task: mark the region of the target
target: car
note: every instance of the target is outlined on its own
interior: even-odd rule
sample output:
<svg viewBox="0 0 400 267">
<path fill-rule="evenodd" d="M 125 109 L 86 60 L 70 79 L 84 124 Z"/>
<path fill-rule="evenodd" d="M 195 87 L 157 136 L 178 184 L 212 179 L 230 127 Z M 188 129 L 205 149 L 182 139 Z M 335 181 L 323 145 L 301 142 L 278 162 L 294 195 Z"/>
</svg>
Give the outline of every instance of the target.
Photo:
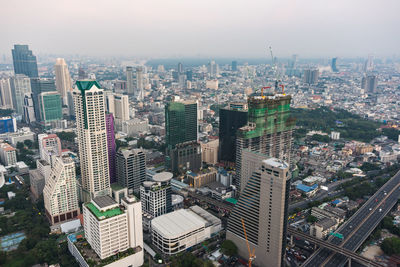
<svg viewBox="0 0 400 267">
<path fill-rule="evenodd" d="M 371 209 L 373 208 L 369 208 L 369 211 L 373 210 Z"/>
<path fill-rule="evenodd" d="M 291 258 L 289 257 L 287 257 L 287 259 L 290 263 L 291 262 Z"/>
<path fill-rule="evenodd" d="M 382 208 L 381 209 L 380 207 L 379 212 L 382 212 Z"/>
<path fill-rule="evenodd" d="M 349 228 L 352 228 L 352 225 L 350 225 Z"/>
<path fill-rule="evenodd" d="M 384 195 L 387 195 L 387 192 L 384 192 Z"/>
</svg>

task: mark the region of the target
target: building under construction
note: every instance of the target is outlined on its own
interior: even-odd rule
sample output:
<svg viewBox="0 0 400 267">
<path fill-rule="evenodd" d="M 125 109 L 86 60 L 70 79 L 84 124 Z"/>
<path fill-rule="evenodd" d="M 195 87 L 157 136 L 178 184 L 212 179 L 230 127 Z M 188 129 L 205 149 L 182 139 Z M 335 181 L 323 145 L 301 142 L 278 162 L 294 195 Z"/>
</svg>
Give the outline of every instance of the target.
<svg viewBox="0 0 400 267">
<path fill-rule="evenodd" d="M 240 192 L 242 191 L 241 180 L 241 172 L 242 150 L 245 149 L 252 151 L 258 152 L 270 157 L 274 157 L 285 161 L 290 164 L 291 160 L 292 133 L 295 122 L 294 118 L 290 118 L 290 109 L 291 95 L 277 94 L 264 96 L 262 93 L 261 95 L 248 97 L 248 124 L 237 131 L 236 146 L 236 175 L 235 184 Z"/>
</svg>

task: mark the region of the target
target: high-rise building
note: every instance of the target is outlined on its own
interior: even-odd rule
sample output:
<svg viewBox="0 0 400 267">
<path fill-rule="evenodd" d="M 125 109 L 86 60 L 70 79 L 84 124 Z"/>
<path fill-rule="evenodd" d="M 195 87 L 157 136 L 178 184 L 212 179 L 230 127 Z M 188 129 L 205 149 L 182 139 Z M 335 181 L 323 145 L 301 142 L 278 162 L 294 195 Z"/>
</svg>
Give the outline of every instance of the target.
<svg viewBox="0 0 400 267">
<path fill-rule="evenodd" d="M 334 58 L 332 58 L 331 67 L 331 68 L 333 72 L 337 72 L 339 71 L 337 67 L 337 62 L 338 58 L 336 57 Z"/>
<path fill-rule="evenodd" d="M 247 124 L 248 118 L 247 107 L 247 103 L 230 103 L 228 107 L 220 109 L 219 134 L 219 161 L 232 166 L 235 162 L 235 154 L 236 134 L 237 130 Z"/>
<path fill-rule="evenodd" d="M 116 162 L 116 145 L 115 140 L 114 123 L 114 119 L 113 114 L 106 114 L 106 123 L 107 139 L 108 155 L 109 165 L 109 169 L 110 183 L 112 183 L 116 182 L 116 171 L 115 166 Z"/>
<path fill-rule="evenodd" d="M 143 67 L 139 66 L 140 67 L 136 67 L 136 95 L 138 100 L 140 101 L 144 99 L 144 88 L 143 71 Z"/>
<path fill-rule="evenodd" d="M 50 165 L 51 161 L 51 156 L 59 156 L 59 158 L 62 154 L 61 141 L 59 137 L 55 134 L 39 134 L 38 137 L 38 143 L 39 149 L 40 159 L 45 161 L 49 163 Z"/>
<path fill-rule="evenodd" d="M 144 152 L 140 149 L 134 149 L 120 148 L 116 155 L 116 168 L 117 180 L 120 185 L 127 188 L 136 194 L 139 194 L 141 185 L 146 179 L 146 157 Z"/>
<path fill-rule="evenodd" d="M 43 124 L 47 124 L 53 121 L 61 120 L 63 118 L 62 113 L 62 102 L 61 95 L 57 92 L 41 92 L 38 97 L 38 101 L 40 116 L 40 120 Z"/>
<path fill-rule="evenodd" d="M 72 90 L 71 77 L 69 72 L 68 67 L 64 59 L 62 58 L 57 58 L 54 66 L 56 86 L 57 90 L 62 97 L 63 103 L 64 105 L 68 105 L 68 97 L 67 93 Z"/>
<path fill-rule="evenodd" d="M 191 70 L 187 70 L 186 73 L 186 77 L 187 81 L 193 81 L 193 71 Z"/>
<path fill-rule="evenodd" d="M 36 118 L 33 100 L 33 95 L 30 93 L 24 95 L 24 105 L 23 107 L 24 111 L 23 115 L 23 119 L 25 123 L 30 124 L 36 122 Z"/>
<path fill-rule="evenodd" d="M 13 109 L 13 101 L 11 89 L 10 79 L 0 79 L 0 104 L 2 109 Z"/>
<path fill-rule="evenodd" d="M 1 161 L 6 167 L 9 166 L 13 166 L 16 164 L 17 160 L 16 154 L 16 150 L 14 147 L 7 143 L 0 143 L 0 157 Z"/>
<path fill-rule="evenodd" d="M 316 84 L 318 82 L 319 74 L 319 70 L 317 69 L 307 69 L 305 70 L 304 71 L 304 82 L 310 84 Z"/>
<path fill-rule="evenodd" d="M 132 252 L 127 254 L 125 258 L 119 258 L 114 262 L 112 266 L 127 266 L 138 267 L 143 265 L 144 256 L 141 202 L 133 196 L 123 197 L 121 201 L 121 205 L 109 196 L 100 196 L 92 199 L 92 201 L 83 205 L 84 223 L 84 229 L 86 240 L 100 259 L 104 259 L 122 252 L 126 251 L 131 248 Z"/>
<path fill-rule="evenodd" d="M 174 174 L 168 172 L 156 173 L 153 177 L 152 176 L 153 181 L 145 181 L 140 187 L 140 197 L 142 204 L 142 211 L 147 214 L 154 218 L 164 214 L 172 211 L 172 191 L 170 182 Z"/>
<path fill-rule="evenodd" d="M 17 125 L 16 118 L 15 118 L 8 116 L 6 117 L 0 117 L 0 134 L 15 132 L 17 132 Z"/>
<path fill-rule="evenodd" d="M 78 72 L 78 80 L 82 80 L 87 79 L 87 75 L 85 69 L 83 67 L 79 67 Z"/>
<path fill-rule="evenodd" d="M 243 149 L 247 149 L 261 153 L 270 157 L 274 157 L 285 161 L 291 164 L 291 157 L 292 135 L 295 120 L 290 117 L 290 106 L 291 96 L 283 94 L 274 94 L 276 95 L 252 96 L 248 98 L 248 125 L 237 130 L 236 147 L 236 174 L 235 183 L 239 191 L 241 191 L 241 179 L 240 175 L 242 155 L 241 154 Z"/>
<path fill-rule="evenodd" d="M 197 102 L 193 101 L 184 101 L 177 98 L 175 101 L 169 102 L 165 105 L 165 112 L 166 144 L 168 148 L 173 149 L 177 144 L 191 141 L 197 141 Z"/>
<path fill-rule="evenodd" d="M 133 95 L 135 91 L 134 91 L 133 74 L 133 68 L 131 66 L 127 66 L 126 69 L 126 80 L 127 78 L 126 84 L 127 88 L 127 92 L 129 95 Z"/>
<path fill-rule="evenodd" d="M 362 78 L 361 87 L 363 89 L 367 92 L 370 93 L 375 93 L 377 88 L 377 77 L 374 75 L 367 75 Z"/>
<path fill-rule="evenodd" d="M 231 67 L 232 71 L 237 71 L 237 61 L 232 61 Z"/>
<path fill-rule="evenodd" d="M 177 72 L 180 74 L 184 73 L 183 72 L 183 64 L 180 62 L 179 61 L 177 68 Z"/>
<path fill-rule="evenodd" d="M 114 94 L 113 97 L 114 102 L 113 103 L 113 107 L 114 111 L 112 112 L 114 116 L 117 130 L 120 131 L 122 130 L 122 124 L 130 119 L 129 100 L 128 95 L 116 94 Z"/>
<path fill-rule="evenodd" d="M 84 195 L 84 199 L 111 194 L 108 159 L 107 134 L 105 115 L 105 99 L 104 92 L 100 85 L 95 80 L 82 80 L 76 82 L 76 89 L 73 93 L 74 97 L 74 103 L 76 118 L 76 126 L 79 149 L 79 154 L 81 169 L 81 182 Z"/>
<path fill-rule="evenodd" d="M 208 72 L 210 77 L 212 78 L 216 78 L 218 74 L 218 65 L 214 62 L 216 61 L 211 61 L 210 63 L 209 61 L 208 68 Z"/>
<path fill-rule="evenodd" d="M 30 78 L 25 75 L 21 74 L 16 75 L 10 79 L 11 90 L 12 94 L 13 106 L 15 110 L 18 114 L 22 115 L 23 113 L 24 100 L 25 94 L 30 94 L 31 92 L 31 87 Z"/>
<path fill-rule="evenodd" d="M 37 121 L 41 121 L 41 114 L 39 100 L 40 94 L 46 92 L 57 92 L 55 82 L 55 80 L 53 79 L 33 78 L 32 77 L 31 82 L 32 97 L 35 109 L 36 119 Z"/>
<path fill-rule="evenodd" d="M 43 192 L 46 215 L 52 225 L 76 218 L 80 213 L 78 198 L 75 169 L 75 164 L 72 158 L 68 156 L 62 157 L 53 157 L 52 169 L 49 177 L 46 182 Z"/>
<path fill-rule="evenodd" d="M 12 53 L 14 69 L 14 73 L 17 74 L 23 74 L 31 78 L 39 77 L 38 72 L 36 56 L 34 56 L 31 50 L 30 51 L 28 45 L 14 45 L 14 49 L 12 49 Z"/>
<path fill-rule="evenodd" d="M 250 176 L 229 218 L 228 223 L 226 238 L 233 241 L 237 246 L 240 257 L 248 258 L 248 250 L 242 224 L 242 219 L 245 225 L 247 237 L 251 250 L 255 250 L 256 259 L 252 262 L 258 266 L 284 266 L 283 261 L 286 245 L 286 236 L 288 197 L 290 182 L 289 164 L 275 158 L 269 158 L 264 155 L 252 158 L 256 161 L 251 163 L 259 166 Z M 259 161 L 261 156 L 268 158 Z M 249 159 L 246 163 L 250 163 Z"/>
</svg>

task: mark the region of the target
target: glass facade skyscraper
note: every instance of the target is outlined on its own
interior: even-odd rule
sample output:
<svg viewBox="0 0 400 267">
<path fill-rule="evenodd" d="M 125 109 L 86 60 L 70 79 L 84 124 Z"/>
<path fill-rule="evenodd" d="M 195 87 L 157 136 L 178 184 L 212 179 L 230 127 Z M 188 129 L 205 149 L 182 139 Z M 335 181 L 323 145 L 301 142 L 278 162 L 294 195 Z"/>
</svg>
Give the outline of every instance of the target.
<svg viewBox="0 0 400 267">
<path fill-rule="evenodd" d="M 41 93 L 48 92 L 57 92 L 55 83 L 54 79 L 33 78 L 30 81 L 31 85 L 32 97 L 34 107 L 36 116 L 36 120 L 40 122 L 41 118 L 40 114 L 41 114 L 39 102 L 39 97 Z"/>
<path fill-rule="evenodd" d="M 39 95 L 39 102 L 40 116 L 41 122 L 46 123 L 44 124 L 54 121 L 63 119 L 62 118 L 62 102 L 61 95 L 57 92 L 44 92 Z"/>
<path fill-rule="evenodd" d="M 39 77 L 38 72 L 36 56 L 34 56 L 31 50 L 30 51 L 28 45 L 14 45 L 14 49 L 12 49 L 12 53 L 14 70 L 15 74 L 23 74 L 31 78 Z"/>
</svg>

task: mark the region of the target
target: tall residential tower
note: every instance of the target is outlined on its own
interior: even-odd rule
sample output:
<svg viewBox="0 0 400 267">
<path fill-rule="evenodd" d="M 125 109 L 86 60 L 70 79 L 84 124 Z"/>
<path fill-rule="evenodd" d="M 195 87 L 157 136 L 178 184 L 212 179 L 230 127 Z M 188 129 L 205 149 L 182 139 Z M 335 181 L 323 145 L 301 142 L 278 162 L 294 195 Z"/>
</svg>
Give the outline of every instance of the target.
<svg viewBox="0 0 400 267">
<path fill-rule="evenodd" d="M 64 105 L 68 105 L 68 92 L 72 90 L 71 79 L 69 72 L 68 67 L 64 59 L 62 58 L 57 58 L 54 66 L 55 74 L 56 86 L 57 90 L 62 97 L 63 103 Z"/>
</svg>

